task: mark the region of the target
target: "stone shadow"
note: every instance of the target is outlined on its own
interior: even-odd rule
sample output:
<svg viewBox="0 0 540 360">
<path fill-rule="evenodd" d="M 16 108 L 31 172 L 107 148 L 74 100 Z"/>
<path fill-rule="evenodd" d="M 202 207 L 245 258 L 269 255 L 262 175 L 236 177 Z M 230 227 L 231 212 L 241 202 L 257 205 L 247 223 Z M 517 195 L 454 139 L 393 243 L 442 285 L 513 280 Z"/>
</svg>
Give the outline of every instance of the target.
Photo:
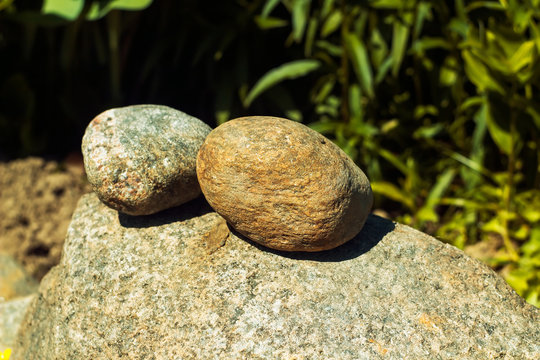
<svg viewBox="0 0 540 360">
<path fill-rule="evenodd" d="M 199 197 L 184 204 L 158 212 L 154 214 L 148 215 L 133 216 L 118 212 L 118 218 L 121 225 L 128 228 L 146 228 L 164 225 L 188 220 L 192 218 L 201 216 L 214 211 L 203 196 L 199 196 Z"/>
<path fill-rule="evenodd" d="M 363 228 L 354 238 L 342 245 L 330 250 L 315 252 L 290 252 L 271 249 L 263 246 L 247 238 L 235 230 L 229 225 L 229 227 L 234 235 L 256 247 L 262 251 L 268 252 L 285 257 L 298 260 L 305 260 L 325 262 L 338 262 L 352 259 L 366 253 L 374 247 L 389 233 L 395 229 L 395 223 L 391 221 L 375 215 L 370 214 Z"/>
</svg>

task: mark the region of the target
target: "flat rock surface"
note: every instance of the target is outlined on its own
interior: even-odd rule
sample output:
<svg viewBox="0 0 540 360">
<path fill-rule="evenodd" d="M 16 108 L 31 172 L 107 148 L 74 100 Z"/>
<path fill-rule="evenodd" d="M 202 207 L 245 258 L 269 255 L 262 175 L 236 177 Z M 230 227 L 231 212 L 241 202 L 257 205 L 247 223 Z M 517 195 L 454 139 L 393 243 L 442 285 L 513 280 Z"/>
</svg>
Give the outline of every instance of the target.
<svg viewBox="0 0 540 360">
<path fill-rule="evenodd" d="M 342 246 L 330 251 L 315 253 L 286 253 L 268 250 L 227 232 L 222 219 L 200 199 L 153 216 L 130 217 L 105 207 L 94 194 L 81 198 L 69 229 L 61 262 L 42 281 L 38 295 L 28 311 L 15 344 L 13 359 L 323 359 L 538 359 L 540 355 L 540 311 L 523 300 L 492 270 L 458 250 L 410 228 L 371 215 L 360 234 Z"/>
<path fill-rule="evenodd" d="M 94 190 L 105 204 L 119 211 L 133 215 L 148 215 L 184 203 L 197 197 L 200 193 L 195 170 L 197 152 L 211 128 L 200 120 L 170 107 L 158 105 L 134 105 L 126 107 L 111 109 L 100 114 L 90 122 L 83 137 L 82 148 L 87 176 Z"/>
<path fill-rule="evenodd" d="M 263 245 L 277 250 L 294 251 L 320 251 L 334 248 L 353 238 L 361 229 L 371 209 L 373 201 L 372 191 L 367 177 L 355 163 L 333 142 L 303 124 L 282 118 L 263 116 L 253 116 L 231 120 L 219 126 L 210 133 L 201 147 L 197 159 L 197 174 L 201 188 L 210 205 L 232 225 L 238 232 Z"/>
</svg>

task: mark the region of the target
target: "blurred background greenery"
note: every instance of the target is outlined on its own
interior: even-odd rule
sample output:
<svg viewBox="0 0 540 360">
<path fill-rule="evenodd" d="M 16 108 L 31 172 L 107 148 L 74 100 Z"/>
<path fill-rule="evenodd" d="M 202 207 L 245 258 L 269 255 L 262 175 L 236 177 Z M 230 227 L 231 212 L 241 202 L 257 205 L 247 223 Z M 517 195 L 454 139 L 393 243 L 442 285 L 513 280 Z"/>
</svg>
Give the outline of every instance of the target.
<svg viewBox="0 0 540 360">
<path fill-rule="evenodd" d="M 242 115 L 274 115 L 300 121 L 334 140 L 367 172 L 376 196 L 375 209 L 458 247 L 488 263 L 527 301 L 540 307 L 540 0 L 445 1 L 441 0 L 237 0 L 206 1 L 186 0 L 0 0 L 0 157 L 4 160 L 31 155 L 53 155 L 59 157 L 78 149 L 85 127 L 94 116 L 108 108 L 141 103 L 166 104 L 195 116 L 213 126 Z"/>
</svg>

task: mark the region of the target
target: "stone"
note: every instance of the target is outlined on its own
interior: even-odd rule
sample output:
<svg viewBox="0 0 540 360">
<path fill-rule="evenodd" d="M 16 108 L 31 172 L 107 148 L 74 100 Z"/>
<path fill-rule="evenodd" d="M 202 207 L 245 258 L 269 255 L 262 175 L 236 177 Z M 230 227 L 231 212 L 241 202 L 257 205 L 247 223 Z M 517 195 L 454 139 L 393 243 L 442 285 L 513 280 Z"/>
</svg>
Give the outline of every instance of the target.
<svg viewBox="0 0 540 360">
<path fill-rule="evenodd" d="M 0 254 L 0 355 L 4 349 L 13 347 L 18 329 L 23 319 L 25 312 L 36 293 L 37 293 L 38 285 L 37 281 L 28 274 L 23 267 L 10 256 L 5 254 Z"/>
<path fill-rule="evenodd" d="M 211 132 L 200 149 L 197 159 L 197 174 L 202 191 L 211 206 L 232 225 L 235 230 L 252 240 L 270 248 L 287 251 L 319 251 L 334 248 L 353 238 L 361 229 L 371 209 L 373 198 L 368 178 L 339 147 L 320 134 L 299 123 L 285 119 L 273 117 L 254 116 L 231 120 L 219 126 Z"/>
<path fill-rule="evenodd" d="M 30 304 L 35 299 L 36 293 L 22 297 L 18 297 L 7 301 L 0 301 L 0 353 L 7 348 L 12 348 L 15 344 L 16 335 L 24 317 L 26 311 Z"/>
<path fill-rule="evenodd" d="M 10 300 L 21 296 L 25 296 L 36 292 L 38 285 L 37 281 L 29 275 L 21 265 L 14 260 L 10 255 L 0 254 L 0 301 Z"/>
<path fill-rule="evenodd" d="M 61 261 L 42 281 L 38 295 L 30 305 L 16 339 L 11 360 L 29 359 L 330 359 L 538 359 L 540 355 L 540 310 L 526 303 L 494 271 L 455 248 L 408 227 L 371 215 L 360 233 L 344 245 L 325 252 L 285 252 L 273 250 L 239 238 L 234 232 L 226 233 L 223 218 L 211 210 L 201 197 L 185 206 L 178 207 L 150 216 L 131 217 L 114 211 L 102 204 L 93 193 L 81 198 L 68 232 Z"/>
<path fill-rule="evenodd" d="M 114 209 L 130 215 L 147 215 L 188 202 L 200 195 L 200 188 L 197 181 L 195 168 L 197 152 L 211 128 L 200 120 L 170 107 L 157 105 L 136 105 L 108 110 L 99 115 L 90 122 L 83 137 L 82 148 L 86 172 L 93 189 L 104 203 Z"/>
</svg>

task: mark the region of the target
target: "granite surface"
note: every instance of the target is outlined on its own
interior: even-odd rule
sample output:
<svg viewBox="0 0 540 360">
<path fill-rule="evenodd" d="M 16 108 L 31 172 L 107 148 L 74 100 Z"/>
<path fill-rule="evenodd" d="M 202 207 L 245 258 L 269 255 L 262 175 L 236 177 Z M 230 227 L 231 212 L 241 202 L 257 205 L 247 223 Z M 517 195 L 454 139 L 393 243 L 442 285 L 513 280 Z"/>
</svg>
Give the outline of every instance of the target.
<svg viewBox="0 0 540 360">
<path fill-rule="evenodd" d="M 129 217 L 104 206 L 94 194 L 81 198 L 69 229 L 61 262 L 44 278 L 19 331 L 12 359 L 341 359 L 538 359 L 540 355 L 540 310 L 526 303 L 492 270 L 455 248 L 408 227 L 374 216 L 369 217 L 361 233 L 345 244 L 330 251 L 306 253 L 272 251 L 228 232 L 223 218 L 211 210 L 202 198 L 152 216 Z"/>
<path fill-rule="evenodd" d="M 82 146 L 85 167 L 89 182 L 102 201 L 112 208 L 131 215 L 148 215 L 184 203 L 197 197 L 200 193 L 195 167 L 197 153 L 206 136 L 211 131 L 210 127 L 198 119 L 173 108 L 160 105 L 134 105 L 121 108 L 110 109 L 98 115 L 90 122 L 83 137 Z"/>
</svg>

